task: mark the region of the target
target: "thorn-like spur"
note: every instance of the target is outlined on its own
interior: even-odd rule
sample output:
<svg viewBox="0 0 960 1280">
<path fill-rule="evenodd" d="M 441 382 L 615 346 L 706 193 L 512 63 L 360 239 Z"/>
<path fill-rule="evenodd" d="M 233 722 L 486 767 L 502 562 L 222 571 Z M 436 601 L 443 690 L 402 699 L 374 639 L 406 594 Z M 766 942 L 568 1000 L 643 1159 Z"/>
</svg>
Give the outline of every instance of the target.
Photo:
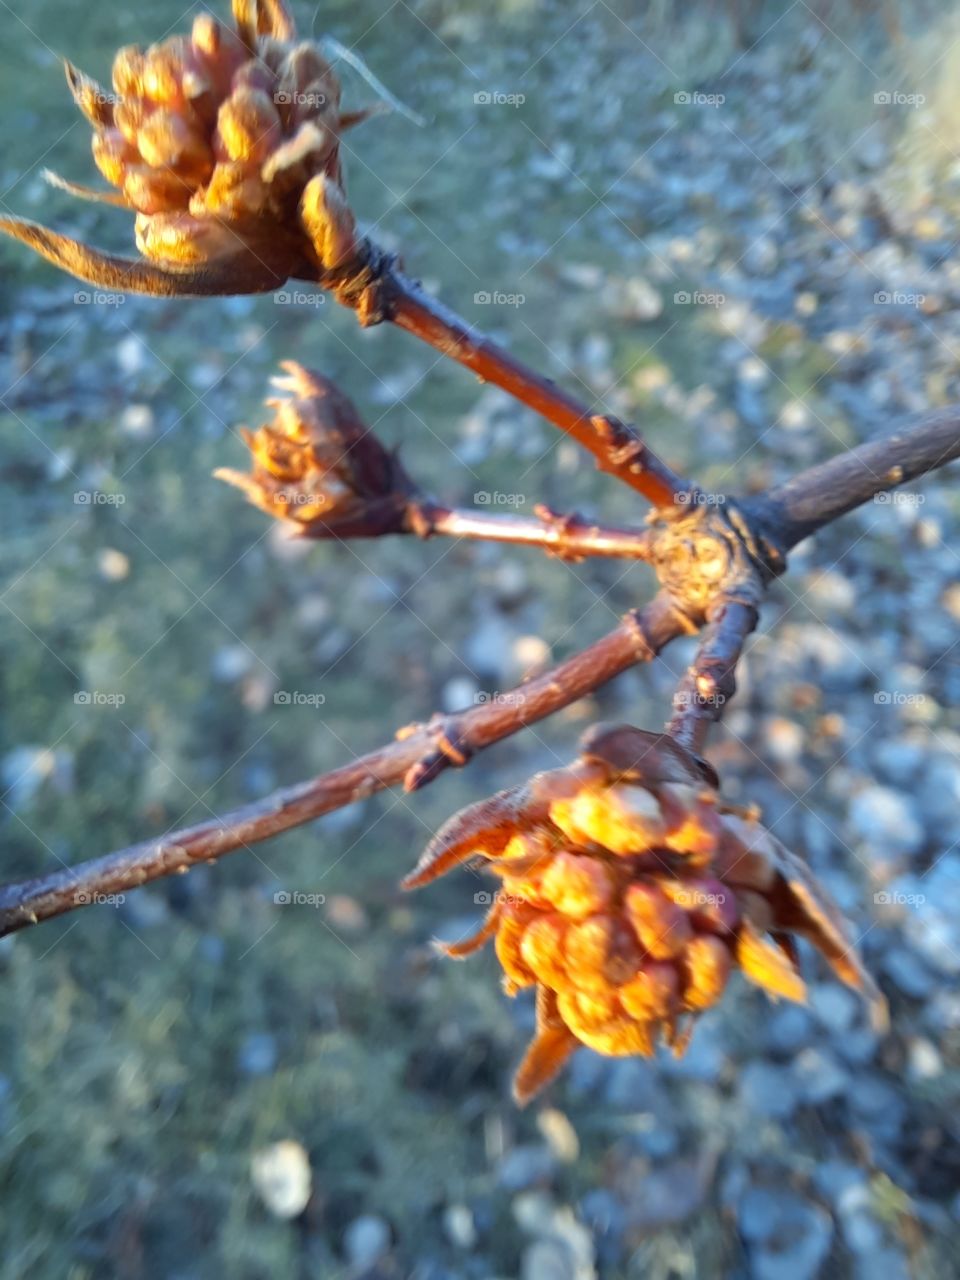
<svg viewBox="0 0 960 1280">
<path fill-rule="evenodd" d="M 497 900 L 487 914 L 479 930 L 456 942 L 448 942 L 438 939 L 433 942 L 434 948 L 445 957 L 453 959 L 464 959 L 480 950 L 497 933 L 501 911 L 501 903 Z"/>
<path fill-rule="evenodd" d="M 579 1045 L 576 1038 L 559 1017 L 555 994 L 546 987 L 538 986 L 536 1000 L 536 1035 L 528 1048 L 513 1080 L 513 1096 L 518 1106 L 524 1106 L 557 1075 L 571 1054 Z"/>
<path fill-rule="evenodd" d="M 417 864 L 401 883 L 402 889 L 409 890 L 421 887 L 473 856 L 499 857 L 517 831 L 520 815 L 526 810 L 528 791 L 525 786 L 516 786 L 467 807 L 449 819 L 431 840 Z"/>
</svg>

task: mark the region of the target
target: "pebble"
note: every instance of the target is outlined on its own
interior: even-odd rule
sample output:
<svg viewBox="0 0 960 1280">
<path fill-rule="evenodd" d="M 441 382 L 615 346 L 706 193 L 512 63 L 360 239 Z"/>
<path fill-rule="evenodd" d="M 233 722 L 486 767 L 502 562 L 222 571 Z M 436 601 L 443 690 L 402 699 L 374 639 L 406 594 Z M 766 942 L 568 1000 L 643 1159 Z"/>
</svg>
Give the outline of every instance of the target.
<svg viewBox="0 0 960 1280">
<path fill-rule="evenodd" d="M 260 1077 L 272 1074 L 276 1067 L 278 1056 L 277 1046 L 275 1037 L 268 1033 L 253 1033 L 242 1041 L 238 1054 L 238 1067 L 243 1074 L 252 1077 Z"/>
<path fill-rule="evenodd" d="M 348 1226 L 344 1234 L 343 1243 L 344 1252 L 349 1263 L 354 1267 L 362 1270 L 373 1266 L 384 1258 L 390 1250 L 392 1237 L 390 1226 L 383 1218 L 372 1214 L 364 1214 L 354 1219 Z"/>
<path fill-rule="evenodd" d="M 909 796 L 887 787 L 872 785 L 866 787 L 853 798 L 848 811 L 848 821 L 853 837 L 882 851 L 913 855 L 921 849 L 925 841 L 924 828 L 914 812 L 914 804 Z"/>
<path fill-rule="evenodd" d="M 265 1148 L 254 1155 L 251 1166 L 251 1174 L 253 1185 L 269 1211 L 277 1217 L 287 1219 L 299 1216 L 306 1207 L 312 1191 L 312 1173 L 307 1152 L 301 1144 L 292 1140 L 284 1140 Z"/>
<path fill-rule="evenodd" d="M 791 1071 L 787 1067 L 779 1066 L 756 1059 L 744 1065 L 741 1070 L 738 1085 L 740 1103 L 747 1113 L 755 1113 L 781 1119 L 789 1117 L 797 1107 L 798 1101 L 796 1088 Z"/>
<path fill-rule="evenodd" d="M 548 1183 L 552 1180 L 555 1164 L 553 1155 L 548 1146 L 536 1144 L 528 1144 L 515 1147 L 507 1152 L 501 1161 L 497 1173 L 497 1184 L 511 1192 L 526 1190 L 532 1187 Z"/>
</svg>

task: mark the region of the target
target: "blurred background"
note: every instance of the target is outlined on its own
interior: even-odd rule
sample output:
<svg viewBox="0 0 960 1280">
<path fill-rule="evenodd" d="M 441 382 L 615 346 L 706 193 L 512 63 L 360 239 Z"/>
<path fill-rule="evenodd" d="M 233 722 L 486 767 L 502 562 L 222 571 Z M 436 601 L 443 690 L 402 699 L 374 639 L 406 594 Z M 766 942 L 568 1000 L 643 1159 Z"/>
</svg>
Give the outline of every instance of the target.
<svg viewBox="0 0 960 1280">
<path fill-rule="evenodd" d="M 777 1007 L 740 984 L 699 1026 L 686 1059 L 607 1061 L 584 1050 L 542 1100 L 518 1113 L 508 1085 L 533 1021 L 529 1001 L 503 999 L 491 955 L 457 966 L 433 955 L 430 938 L 463 934 L 487 885 L 466 871 L 409 898 L 396 887 L 434 829 L 459 806 L 572 756 L 580 731 L 599 716 L 659 727 L 689 650 L 682 647 L 409 799 L 385 794 L 255 849 L 0 942 L 0 1277 L 4 1280 L 359 1278 L 390 1280 L 877 1279 L 957 1276 L 960 1157 L 960 597 L 956 471 L 861 509 L 796 554 L 768 604 L 733 706 L 711 748 L 731 799 L 753 800 L 840 900 L 892 1005 L 892 1032 L 878 1039 L 855 1000 L 807 956 L 811 1007 Z M 633 4 L 623 0 L 335 0 L 295 7 L 302 32 L 331 32 L 428 123 L 381 117 L 347 138 L 348 189 L 362 222 L 445 300 L 592 403 L 638 422 L 658 450 L 710 490 L 754 489 L 960 395 L 960 16 L 952 5 Z M 651 589 L 645 568 L 547 561 L 532 551 L 437 541 L 295 546 L 210 472 L 247 463 L 237 424 L 257 425 L 277 360 L 291 357 L 335 379 L 424 485 L 448 502 L 529 511 L 537 500 L 626 523 L 645 512 L 550 428 L 401 333 L 360 328 L 331 302 L 285 295 L 200 302 L 102 301 L 15 245 L 0 244 L 0 499 L 5 535 L 0 577 L 2 880 L 25 877 L 197 821 L 353 758 L 412 720 L 497 694 L 606 632 Z M 42 168 L 92 181 L 88 127 L 74 110 L 57 61 L 64 54 L 105 82 L 115 47 L 188 29 L 193 10 L 162 0 L 137 10 L 56 0 L 9 0 L 0 59 L 4 135 L 0 206 L 125 252 L 133 248 L 129 216 L 76 202 L 42 182 Z M 344 67 L 347 105 L 370 103 L 372 89 Z"/>
</svg>

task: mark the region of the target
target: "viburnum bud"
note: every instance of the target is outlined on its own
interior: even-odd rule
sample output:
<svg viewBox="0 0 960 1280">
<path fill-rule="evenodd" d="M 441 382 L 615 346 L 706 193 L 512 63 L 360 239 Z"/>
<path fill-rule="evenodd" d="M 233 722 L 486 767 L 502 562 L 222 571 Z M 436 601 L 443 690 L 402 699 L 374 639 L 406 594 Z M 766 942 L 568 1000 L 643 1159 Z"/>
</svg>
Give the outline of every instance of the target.
<svg viewBox="0 0 960 1280">
<path fill-rule="evenodd" d="M 580 759 L 570 767 L 537 775 L 528 783 L 465 809 L 442 828 L 403 885 L 418 888 L 459 863 L 478 856 L 503 884 L 476 936 L 440 949 L 460 959 L 494 938 L 507 994 L 536 987 L 537 1033 L 514 1079 L 515 1098 L 525 1103 L 553 1077 L 573 1050 L 583 1044 L 605 1055 L 651 1055 L 661 1040 L 682 1054 L 698 1015 L 719 1001 L 735 969 L 774 997 L 804 1002 L 807 991 L 796 960 L 795 934 L 812 941 L 842 980 L 867 996 L 881 1025 L 886 1006 L 847 938 L 841 916 L 803 862 L 784 848 L 753 814 L 731 809 L 721 802 L 712 768 L 667 737 L 624 726 L 595 728 L 586 738 Z"/>
<path fill-rule="evenodd" d="M 234 29 L 203 13 L 195 18 L 190 36 L 172 36 L 144 50 L 132 46 L 121 49 L 114 59 L 111 93 L 67 63 L 67 79 L 77 105 L 94 128 L 93 153 L 98 169 L 120 195 L 102 194 L 55 179 L 58 184 L 82 196 L 119 204 L 136 212 L 136 243 L 145 261 L 116 259 L 26 221 L 0 218 L 0 227 L 67 269 L 95 283 L 154 293 L 243 293 L 273 289 L 291 277 L 318 280 L 351 264 L 363 247 L 344 194 L 340 156 L 340 134 L 372 112 L 342 113 L 340 83 L 317 44 L 297 39 L 294 24 L 282 0 L 233 0 Z"/>
<path fill-rule="evenodd" d="M 253 469 L 249 474 L 226 468 L 215 471 L 216 477 L 243 490 L 252 503 L 276 518 L 292 522 L 300 532 L 311 537 L 375 535 L 401 529 L 411 492 L 410 482 L 395 456 L 388 452 L 364 424 L 351 401 L 329 380 L 292 362 L 283 362 L 286 375 L 273 380 L 281 395 L 267 401 L 274 419 L 255 431 L 241 430 L 252 455 Z"/>
</svg>

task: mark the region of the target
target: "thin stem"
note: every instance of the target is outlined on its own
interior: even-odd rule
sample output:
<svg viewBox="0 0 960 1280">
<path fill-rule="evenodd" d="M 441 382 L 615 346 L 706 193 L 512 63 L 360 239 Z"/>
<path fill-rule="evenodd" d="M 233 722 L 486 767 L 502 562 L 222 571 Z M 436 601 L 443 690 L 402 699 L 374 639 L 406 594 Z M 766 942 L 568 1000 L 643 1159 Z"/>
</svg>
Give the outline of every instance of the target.
<svg viewBox="0 0 960 1280">
<path fill-rule="evenodd" d="M 681 623 L 666 595 L 659 595 L 639 612 L 629 614 L 613 632 L 508 696 L 480 704 L 436 724 L 421 725 L 351 763 L 306 782 L 276 791 L 266 798 L 189 829 L 179 831 L 31 880 L 0 887 L 0 936 L 101 900 L 104 895 L 120 893 L 264 840 L 399 783 L 426 758 L 433 754 L 440 727 L 446 738 L 455 738 L 467 756 L 507 737 L 587 695 L 633 665 L 649 660 L 681 632 Z"/>
<path fill-rule="evenodd" d="M 672 507 L 678 496 L 696 493 L 696 487 L 673 472 L 630 427 L 611 416 L 594 414 L 584 403 L 526 365 L 490 339 L 482 335 L 400 272 L 387 266 L 382 283 L 385 316 L 397 325 L 476 373 L 483 380 L 496 384 L 579 442 L 593 454 L 600 469 L 623 480 L 657 507 Z"/>
<path fill-rule="evenodd" d="M 667 731 L 683 746 L 695 754 L 702 754 L 709 728 L 722 717 L 726 706 L 736 693 L 736 671 L 746 641 L 758 622 L 758 611 L 754 605 L 740 600 L 722 599 L 708 611 L 707 622 L 694 661 L 682 679 L 674 696 L 674 712 L 666 727 Z"/>
<path fill-rule="evenodd" d="M 540 519 L 534 520 L 514 514 L 498 516 L 449 508 L 429 503 L 418 503 L 416 507 L 417 531 L 429 536 L 435 534 L 459 538 L 474 539 L 540 547 L 547 552 L 564 559 L 580 559 L 587 556 L 649 559 L 653 541 L 652 531 L 599 526 L 582 520 L 576 515 L 560 516 L 541 506 L 534 508 Z"/>
</svg>

